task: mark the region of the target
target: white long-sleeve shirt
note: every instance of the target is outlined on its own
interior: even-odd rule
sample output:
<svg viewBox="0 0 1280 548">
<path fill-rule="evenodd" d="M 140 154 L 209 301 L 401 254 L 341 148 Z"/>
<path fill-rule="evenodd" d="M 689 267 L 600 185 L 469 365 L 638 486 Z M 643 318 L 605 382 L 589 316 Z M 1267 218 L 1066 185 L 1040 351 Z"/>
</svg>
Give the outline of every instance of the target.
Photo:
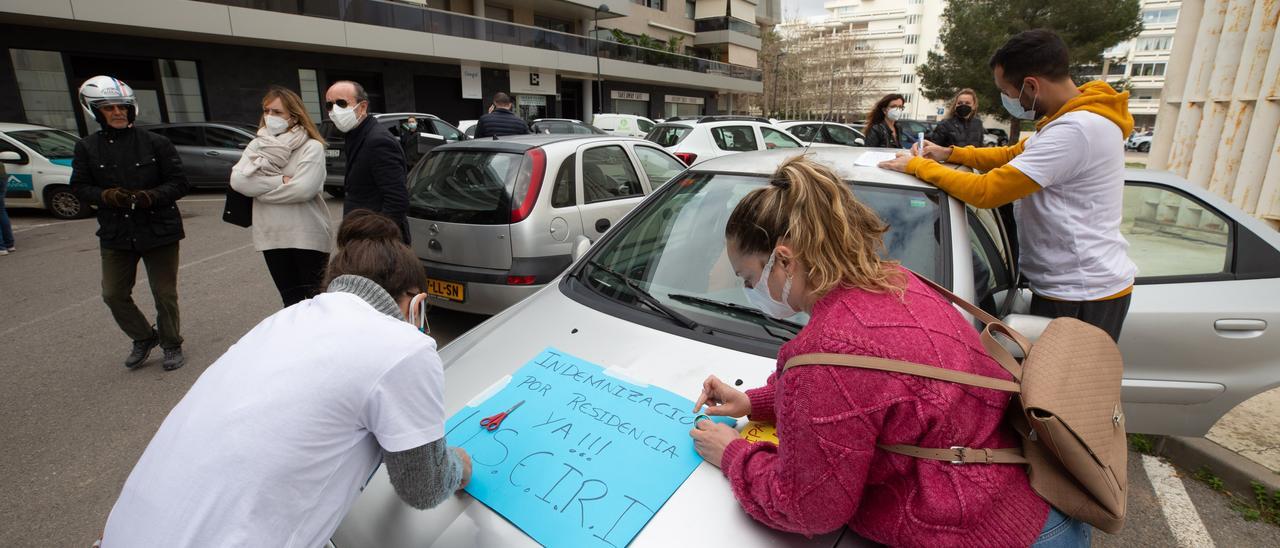
<svg viewBox="0 0 1280 548">
<path fill-rule="evenodd" d="M 315 250 L 329 253 L 332 249 L 334 237 L 328 210 L 322 196 L 322 189 L 326 176 L 323 144 L 315 140 L 309 140 L 294 152 L 282 170 L 282 175 L 269 176 L 256 171 L 245 157 L 231 169 L 230 186 L 240 193 L 255 199 L 252 218 L 252 230 L 255 249 L 259 251 L 290 248 Z M 290 183 L 284 184 L 282 176 L 290 176 Z"/>
</svg>

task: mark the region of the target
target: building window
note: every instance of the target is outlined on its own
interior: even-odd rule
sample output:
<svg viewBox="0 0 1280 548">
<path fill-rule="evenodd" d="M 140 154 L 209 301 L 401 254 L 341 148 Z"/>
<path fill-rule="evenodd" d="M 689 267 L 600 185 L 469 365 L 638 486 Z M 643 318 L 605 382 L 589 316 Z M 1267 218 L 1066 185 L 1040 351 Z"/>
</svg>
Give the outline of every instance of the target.
<svg viewBox="0 0 1280 548">
<path fill-rule="evenodd" d="M 534 14 L 534 26 L 545 29 L 563 33 L 573 33 L 573 22 L 538 14 Z"/>
<path fill-rule="evenodd" d="M 1110 64 L 1108 70 L 1107 75 L 1114 76 L 1122 76 L 1126 73 L 1127 65 L 1125 64 Z"/>
<path fill-rule="evenodd" d="M 1164 76 L 1165 73 L 1166 63 L 1162 62 L 1156 63 L 1133 63 L 1130 75 L 1133 77 L 1143 77 Z"/>
<path fill-rule="evenodd" d="M 921 16 L 912 14 L 908 16 L 907 20 L 907 24 L 916 24 L 920 22 Z"/>
<path fill-rule="evenodd" d="M 906 35 L 906 44 L 912 45 L 918 44 L 919 40 L 919 35 L 911 34 Z"/>
<path fill-rule="evenodd" d="M 72 100 L 67 84 L 67 79 L 60 52 L 16 49 L 11 49 L 10 53 L 21 98 L 28 122 L 78 133 L 76 118 L 77 109 Z"/>
<path fill-rule="evenodd" d="M 1161 24 L 1176 23 L 1179 10 L 1178 8 L 1166 8 L 1162 9 L 1148 10 L 1142 12 L 1143 23 L 1147 25 L 1154 24 Z"/>
<path fill-rule="evenodd" d="M 321 107 L 321 98 L 316 69 L 298 69 L 299 83 L 299 92 L 308 113 L 317 124 L 323 119 Z"/>
<path fill-rule="evenodd" d="M 904 105 L 910 104 L 911 103 L 913 98 L 913 94 L 911 93 L 904 93 L 903 96 Z"/>
<path fill-rule="evenodd" d="M 691 19 L 695 19 L 696 13 L 696 0 L 686 0 L 685 5 L 685 14 L 687 18 Z"/>
<path fill-rule="evenodd" d="M 910 84 L 915 82 L 915 74 L 902 74 L 902 83 L 906 84 Z"/>
<path fill-rule="evenodd" d="M 651 8 L 657 10 L 661 11 L 665 11 L 665 0 L 632 0 L 633 3 Z"/>
<path fill-rule="evenodd" d="M 1137 40 L 1137 51 L 1166 51 L 1171 49 L 1172 41 L 1172 35 L 1142 37 Z"/>
<path fill-rule="evenodd" d="M 200 122 L 205 121 L 204 109 L 197 66 L 194 61 L 160 59 L 161 78 L 169 122 Z"/>
<path fill-rule="evenodd" d="M 916 60 L 917 58 L 916 54 L 909 54 L 904 56 L 903 63 L 907 65 L 912 65 L 916 64 Z"/>
<path fill-rule="evenodd" d="M 923 4 L 923 0 L 911 0 L 910 3 L 912 5 L 919 5 Z"/>
</svg>

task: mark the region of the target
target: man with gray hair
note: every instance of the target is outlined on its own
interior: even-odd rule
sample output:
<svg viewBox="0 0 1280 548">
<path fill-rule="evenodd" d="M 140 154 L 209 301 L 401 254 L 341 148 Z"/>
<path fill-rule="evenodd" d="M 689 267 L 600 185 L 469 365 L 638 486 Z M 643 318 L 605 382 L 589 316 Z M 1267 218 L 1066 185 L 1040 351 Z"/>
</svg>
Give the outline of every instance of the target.
<svg viewBox="0 0 1280 548">
<path fill-rule="evenodd" d="M 409 199 L 406 178 L 406 163 L 400 144 L 391 132 L 381 128 L 376 119 L 370 116 L 368 96 L 363 86 L 356 82 L 343 80 L 333 83 L 325 93 L 325 110 L 336 128 L 346 134 L 342 153 L 346 159 L 344 189 L 344 216 L 357 209 L 368 209 L 388 216 L 399 226 L 405 243 L 410 242 L 407 218 Z"/>
</svg>

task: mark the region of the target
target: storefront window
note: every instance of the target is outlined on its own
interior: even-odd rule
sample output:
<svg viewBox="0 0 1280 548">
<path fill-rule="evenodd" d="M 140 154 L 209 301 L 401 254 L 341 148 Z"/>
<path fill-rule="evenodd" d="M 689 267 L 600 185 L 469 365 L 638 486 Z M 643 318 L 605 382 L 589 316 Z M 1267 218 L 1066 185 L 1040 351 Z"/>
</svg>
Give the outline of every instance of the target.
<svg viewBox="0 0 1280 548">
<path fill-rule="evenodd" d="M 160 59 L 161 77 L 169 122 L 205 122 L 205 116 L 197 66 L 194 61 Z"/>
<path fill-rule="evenodd" d="M 694 104 L 674 103 L 669 102 L 665 104 L 665 113 L 667 118 L 678 116 L 684 118 L 701 116 L 703 113 L 703 105 Z"/>
<path fill-rule="evenodd" d="M 517 114 L 526 121 L 530 121 L 547 117 L 547 100 L 545 96 L 539 95 L 522 95 L 516 95 Z"/>
<path fill-rule="evenodd" d="M 648 103 L 645 101 L 621 99 L 612 99 L 614 113 L 635 115 L 647 117 L 649 115 L 648 108 Z"/>
<path fill-rule="evenodd" d="M 28 122 L 77 133 L 76 113 L 77 109 L 67 85 L 67 79 L 60 52 L 31 50 L 11 49 L 10 52 L 21 97 Z"/>
</svg>

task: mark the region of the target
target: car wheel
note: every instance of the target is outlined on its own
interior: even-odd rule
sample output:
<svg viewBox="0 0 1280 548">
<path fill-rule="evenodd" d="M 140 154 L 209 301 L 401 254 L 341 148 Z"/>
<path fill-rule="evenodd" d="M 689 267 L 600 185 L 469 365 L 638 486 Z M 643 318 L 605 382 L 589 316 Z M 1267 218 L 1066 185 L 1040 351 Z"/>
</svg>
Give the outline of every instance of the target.
<svg viewBox="0 0 1280 548">
<path fill-rule="evenodd" d="M 345 193 L 344 189 L 337 187 L 328 187 L 324 190 L 333 197 L 338 199 L 342 199 L 344 197 Z"/>
<path fill-rule="evenodd" d="M 90 209 L 66 186 L 55 186 L 48 188 L 45 192 L 45 203 L 48 210 L 56 219 L 75 219 L 87 216 Z"/>
<path fill-rule="evenodd" d="M 1146 142 L 1139 144 L 1137 148 L 1139 152 L 1145 153 L 1149 152 L 1151 146 L 1149 142 Z"/>
</svg>

